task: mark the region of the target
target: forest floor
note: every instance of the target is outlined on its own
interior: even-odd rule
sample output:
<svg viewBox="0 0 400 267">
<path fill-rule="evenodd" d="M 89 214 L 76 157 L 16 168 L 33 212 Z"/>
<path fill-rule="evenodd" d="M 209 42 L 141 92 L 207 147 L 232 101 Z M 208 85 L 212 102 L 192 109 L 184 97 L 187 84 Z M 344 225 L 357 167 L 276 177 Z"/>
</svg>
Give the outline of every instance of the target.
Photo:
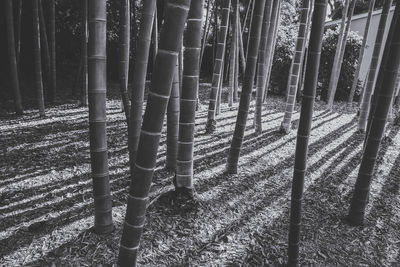
<svg viewBox="0 0 400 267">
<path fill-rule="evenodd" d="M 139 263 L 144 266 L 248 266 L 283 265 L 286 260 L 290 195 L 296 137 L 296 129 L 286 136 L 279 132 L 284 106 L 282 98 L 271 97 L 263 107 L 263 134 L 256 137 L 252 124 L 255 106 L 251 108 L 237 175 L 223 174 L 237 112 L 237 103 L 232 108 L 223 103 L 215 134 L 204 135 L 207 112 L 207 94 L 204 93 L 196 121 L 194 172 L 195 176 L 196 200 L 189 202 L 177 202 L 171 196 L 173 174 L 164 170 L 166 146 L 165 131 L 161 141 L 149 208 L 140 250 Z M 126 206 L 126 193 L 130 183 L 127 146 L 127 128 L 120 101 L 114 99 L 107 102 L 108 135 L 110 176 L 113 200 L 114 233 L 98 237 L 92 231 L 93 217 L 88 136 L 88 120 L 87 109 L 73 104 L 64 104 L 48 108 L 46 119 L 38 118 L 36 110 L 29 110 L 24 117 L 3 116 L 0 121 L 0 266 L 89 266 L 112 265 L 116 260 Z M 356 111 L 341 104 L 336 105 L 332 112 L 326 112 L 321 104 L 317 102 L 314 114 L 305 187 L 301 247 L 301 265 L 386 266 L 400 262 L 400 125 L 393 125 L 387 129 L 387 136 L 381 148 L 366 215 L 365 227 L 350 227 L 344 222 L 360 161 L 364 136 L 358 133 Z M 293 123 L 294 129 L 299 120 L 298 106 Z M 202 84 L 202 91 L 207 93 L 209 84 Z"/>
</svg>

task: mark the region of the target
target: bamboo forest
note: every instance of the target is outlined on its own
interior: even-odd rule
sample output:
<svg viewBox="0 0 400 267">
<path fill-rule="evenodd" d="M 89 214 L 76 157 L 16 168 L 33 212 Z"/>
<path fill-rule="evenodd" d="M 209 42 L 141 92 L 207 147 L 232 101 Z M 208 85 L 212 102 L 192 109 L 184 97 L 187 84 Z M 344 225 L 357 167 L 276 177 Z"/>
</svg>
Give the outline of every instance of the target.
<svg viewBox="0 0 400 267">
<path fill-rule="evenodd" d="M 0 6 L 0 119 L 0 266 L 341 266 L 400 266 L 400 0 L 1 0 Z"/>
</svg>

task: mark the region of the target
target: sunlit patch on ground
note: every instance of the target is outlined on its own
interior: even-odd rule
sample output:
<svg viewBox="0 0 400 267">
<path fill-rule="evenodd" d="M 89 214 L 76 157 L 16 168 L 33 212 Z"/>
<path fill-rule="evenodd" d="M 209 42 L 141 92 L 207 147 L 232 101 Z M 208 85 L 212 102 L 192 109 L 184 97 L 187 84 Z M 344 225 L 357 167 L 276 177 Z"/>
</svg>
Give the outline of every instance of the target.
<svg viewBox="0 0 400 267">
<path fill-rule="evenodd" d="M 194 164 L 196 195 L 196 206 L 167 203 L 163 197 L 172 187 L 172 174 L 164 170 L 166 147 L 165 132 L 160 144 L 157 167 L 150 196 L 151 200 L 140 252 L 140 264 L 147 266 L 168 266 L 191 265 L 196 266 L 238 264 L 256 266 L 267 264 L 279 265 L 285 263 L 287 242 L 290 193 L 296 138 L 296 129 L 287 135 L 280 134 L 279 128 L 283 115 L 283 101 L 279 98 L 270 98 L 263 108 L 263 133 L 257 137 L 252 126 L 255 107 L 251 108 L 237 176 L 224 174 L 226 160 L 237 112 L 237 105 L 231 108 L 224 104 L 218 117 L 217 130 L 213 135 L 204 135 L 208 101 L 201 95 L 202 103 L 196 121 Z M 24 264 L 37 265 L 55 264 L 80 266 L 110 264 L 115 262 L 125 211 L 125 196 L 130 183 L 127 144 L 127 128 L 120 102 L 114 100 L 107 103 L 109 162 L 111 185 L 113 194 L 115 231 L 107 236 L 97 236 L 90 231 L 93 221 L 88 133 L 87 109 L 69 105 L 63 105 L 49 109 L 45 119 L 39 119 L 33 111 L 22 118 L 0 120 L 0 174 L 0 265 L 12 266 Z M 339 106 L 332 112 L 326 112 L 317 105 L 313 122 L 304 199 L 304 214 L 301 253 L 301 263 L 307 265 L 389 265 L 399 261 L 400 231 L 400 126 L 388 128 L 387 139 L 382 146 L 367 213 L 366 226 L 353 228 L 343 223 L 361 158 L 363 138 L 356 130 L 357 119 L 354 110 Z M 293 117 L 293 126 L 297 125 L 299 117 L 298 111 Z"/>
</svg>

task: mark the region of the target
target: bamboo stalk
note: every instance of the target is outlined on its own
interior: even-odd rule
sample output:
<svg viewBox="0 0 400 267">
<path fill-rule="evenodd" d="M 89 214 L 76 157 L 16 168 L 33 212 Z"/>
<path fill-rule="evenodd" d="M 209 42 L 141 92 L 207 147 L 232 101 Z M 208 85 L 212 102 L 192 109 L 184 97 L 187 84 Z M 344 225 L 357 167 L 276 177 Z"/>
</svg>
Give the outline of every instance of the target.
<svg viewBox="0 0 400 267">
<path fill-rule="evenodd" d="M 229 152 L 226 167 L 226 172 L 232 174 L 237 173 L 237 167 L 245 130 L 249 109 L 254 79 L 256 72 L 257 56 L 260 44 L 260 38 L 265 8 L 265 0 L 255 1 L 253 17 L 250 36 L 250 43 L 249 52 L 246 65 L 246 71 L 243 84 L 242 92 L 241 92 L 239 105 L 235 128 Z"/>
<path fill-rule="evenodd" d="M 171 0 L 167 2 L 166 19 L 161 31 L 159 46 L 147 102 L 140 134 L 140 140 L 137 153 L 141 156 L 136 158 L 136 162 L 131 177 L 131 183 L 128 198 L 127 210 L 120 245 L 118 262 L 119 266 L 136 266 L 139 244 L 145 220 L 146 207 L 148 202 L 148 197 L 156 162 L 157 153 L 164 119 L 171 91 L 171 87 L 179 52 L 181 49 L 183 33 L 189 9 L 190 0 Z"/>
<path fill-rule="evenodd" d="M 312 123 L 313 109 L 316 93 L 318 72 L 319 68 L 322 43 L 322 39 L 324 31 L 324 24 L 326 16 L 327 4 L 328 0 L 315 0 L 310 39 L 307 65 L 304 90 L 301 109 L 299 126 L 297 136 L 294 171 L 293 178 L 291 196 L 290 221 L 288 249 L 288 266 L 297 266 L 299 261 L 300 232 L 302 203 L 304 182 L 307 165 L 308 146 Z"/>
<path fill-rule="evenodd" d="M 348 216 L 348 222 L 352 225 L 360 225 L 364 224 L 365 210 L 368 201 L 371 182 L 382 138 L 384 134 L 385 127 L 390 107 L 392 100 L 400 64 L 400 35 L 398 34 L 400 31 L 400 2 L 397 2 L 393 20 L 392 20 L 390 32 L 397 33 L 392 35 L 392 38 L 389 38 L 385 46 L 385 54 L 389 55 L 386 61 L 382 62 L 379 72 L 382 77 L 382 83 L 377 83 L 377 87 L 375 90 L 378 94 L 377 106 L 372 117 L 371 130 L 367 137 L 362 158 L 360 167 L 357 178 Z"/>
</svg>

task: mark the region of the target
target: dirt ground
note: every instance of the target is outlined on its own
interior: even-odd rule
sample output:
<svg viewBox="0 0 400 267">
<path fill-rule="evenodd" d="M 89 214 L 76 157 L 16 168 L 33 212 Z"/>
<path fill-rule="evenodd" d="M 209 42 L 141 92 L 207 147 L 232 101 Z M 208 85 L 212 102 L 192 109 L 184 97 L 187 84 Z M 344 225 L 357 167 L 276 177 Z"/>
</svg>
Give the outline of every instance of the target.
<svg viewBox="0 0 400 267">
<path fill-rule="evenodd" d="M 296 137 L 296 129 L 287 135 L 280 134 L 279 129 L 283 116 L 283 98 L 270 97 L 263 108 L 263 134 L 257 137 L 252 126 L 255 107 L 251 108 L 237 175 L 224 174 L 226 160 L 237 112 L 237 104 L 230 108 L 224 103 L 218 119 L 216 132 L 210 136 L 204 134 L 207 111 L 207 84 L 202 84 L 201 103 L 196 122 L 194 174 L 195 174 L 196 201 L 176 202 L 171 193 L 173 174 L 164 170 L 166 149 L 165 132 L 161 142 L 148 213 L 140 250 L 139 264 L 143 266 L 250 266 L 283 265 L 286 260 L 290 195 Z M 49 108 L 45 119 L 38 118 L 36 110 L 29 110 L 24 117 L 2 116 L 0 123 L 0 265 L 9 266 L 27 265 L 32 266 L 89 266 L 112 265 L 116 260 L 126 206 L 126 194 L 130 183 L 127 147 L 127 129 L 120 102 L 114 99 L 107 102 L 108 135 L 110 176 L 113 198 L 114 233 L 99 237 L 91 231 L 93 220 L 88 133 L 88 110 L 73 104 L 65 104 Z M 326 112 L 318 102 L 314 114 L 306 177 L 301 244 L 301 265 L 324 266 L 328 265 L 353 266 L 388 266 L 400 263 L 400 125 L 389 126 L 382 146 L 374 179 L 364 227 L 350 227 L 344 221 L 360 162 L 364 135 L 357 133 L 357 119 L 355 109 L 340 104 L 336 105 L 333 112 Z M 297 111 L 292 125 L 296 128 L 299 116 Z"/>
</svg>

